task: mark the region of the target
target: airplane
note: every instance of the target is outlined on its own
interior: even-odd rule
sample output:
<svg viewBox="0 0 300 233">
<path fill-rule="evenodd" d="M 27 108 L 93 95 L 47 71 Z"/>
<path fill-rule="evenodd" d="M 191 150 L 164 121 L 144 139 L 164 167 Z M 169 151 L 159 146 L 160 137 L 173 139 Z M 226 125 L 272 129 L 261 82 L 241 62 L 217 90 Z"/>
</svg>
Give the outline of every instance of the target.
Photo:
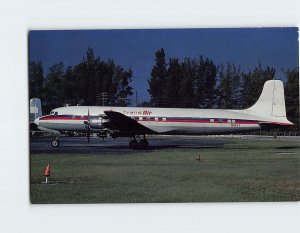
<svg viewBox="0 0 300 233">
<path fill-rule="evenodd" d="M 149 144 L 146 135 L 210 135 L 240 133 L 245 132 L 263 130 L 270 130 L 275 128 L 288 127 L 294 125 L 286 117 L 283 82 L 279 80 L 268 80 L 264 85 L 261 95 L 255 104 L 250 108 L 241 110 L 223 109 L 198 109 L 176 108 L 159 108 L 137 107 L 92 106 L 72 106 L 56 108 L 51 111 L 49 115 L 43 116 L 33 120 L 39 129 L 51 132 L 57 135 L 50 144 L 54 147 L 58 147 L 60 143 L 58 138 L 61 131 L 69 131 L 86 132 L 89 143 L 91 132 L 96 132 L 102 135 L 109 135 L 113 138 L 122 137 L 130 137 L 129 147 L 134 149 L 141 148 L 147 148 Z"/>
</svg>

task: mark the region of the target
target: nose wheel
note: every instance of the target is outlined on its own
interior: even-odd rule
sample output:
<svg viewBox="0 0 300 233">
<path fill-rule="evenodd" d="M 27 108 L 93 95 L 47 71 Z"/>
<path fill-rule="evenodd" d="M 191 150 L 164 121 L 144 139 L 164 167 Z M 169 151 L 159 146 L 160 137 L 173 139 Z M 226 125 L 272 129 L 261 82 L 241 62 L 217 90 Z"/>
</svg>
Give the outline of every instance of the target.
<svg viewBox="0 0 300 233">
<path fill-rule="evenodd" d="M 59 139 L 58 141 L 58 136 L 54 138 L 51 142 L 51 146 L 54 147 L 58 147 L 60 143 Z"/>
</svg>

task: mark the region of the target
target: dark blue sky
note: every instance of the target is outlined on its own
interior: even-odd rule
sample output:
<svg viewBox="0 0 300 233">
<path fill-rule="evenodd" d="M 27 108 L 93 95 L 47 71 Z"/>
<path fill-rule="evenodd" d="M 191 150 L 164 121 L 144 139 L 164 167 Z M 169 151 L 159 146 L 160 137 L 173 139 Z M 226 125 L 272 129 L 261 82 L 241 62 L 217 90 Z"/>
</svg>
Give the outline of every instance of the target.
<svg viewBox="0 0 300 233">
<path fill-rule="evenodd" d="M 29 34 L 29 61 L 42 61 L 45 73 L 48 73 L 48 68 L 56 62 L 62 61 L 66 66 L 78 64 L 85 55 L 88 47 L 93 48 L 95 55 L 100 57 L 102 60 L 113 59 L 116 63 L 126 69 L 131 67 L 133 71 L 133 80 L 132 85 L 138 92 L 139 100 L 147 100 L 149 96 L 147 91 L 148 85 L 147 81 L 155 61 L 155 51 L 164 47 L 167 59 L 171 57 L 176 57 L 182 59 L 186 57 L 196 58 L 201 55 L 212 59 L 216 65 L 229 62 L 237 65 L 241 65 L 242 70 L 253 69 L 260 61 L 264 67 L 269 66 L 276 68 L 276 78 L 285 79 L 281 70 L 298 66 L 299 62 L 298 45 L 298 28 L 244 28 L 239 29 L 177 29 L 145 30 L 76 30 L 68 31 L 64 30 L 60 31 L 31 31 Z"/>
</svg>

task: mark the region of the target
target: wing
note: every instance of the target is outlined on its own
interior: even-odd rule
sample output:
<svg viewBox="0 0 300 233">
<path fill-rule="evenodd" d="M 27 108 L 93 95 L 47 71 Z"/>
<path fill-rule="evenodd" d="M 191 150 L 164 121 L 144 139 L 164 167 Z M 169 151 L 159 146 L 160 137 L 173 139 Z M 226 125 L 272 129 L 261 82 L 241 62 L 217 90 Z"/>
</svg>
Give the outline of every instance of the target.
<svg viewBox="0 0 300 233">
<path fill-rule="evenodd" d="M 124 132 L 136 134 L 155 134 L 156 132 L 150 129 L 139 123 L 133 119 L 124 115 L 124 114 L 118 112 L 112 111 L 104 111 L 104 112 L 107 116 L 114 127 L 118 130 Z"/>
</svg>

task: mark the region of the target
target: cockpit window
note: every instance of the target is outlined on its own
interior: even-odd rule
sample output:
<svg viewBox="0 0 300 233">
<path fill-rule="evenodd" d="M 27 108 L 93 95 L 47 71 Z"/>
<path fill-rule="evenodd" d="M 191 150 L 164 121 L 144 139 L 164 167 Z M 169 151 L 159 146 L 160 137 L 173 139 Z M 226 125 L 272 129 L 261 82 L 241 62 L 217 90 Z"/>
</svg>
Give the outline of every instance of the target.
<svg viewBox="0 0 300 233">
<path fill-rule="evenodd" d="M 51 110 L 50 115 L 54 115 L 54 111 L 52 111 Z"/>
<path fill-rule="evenodd" d="M 54 115 L 57 116 L 58 114 L 58 112 L 54 112 Z"/>
</svg>

